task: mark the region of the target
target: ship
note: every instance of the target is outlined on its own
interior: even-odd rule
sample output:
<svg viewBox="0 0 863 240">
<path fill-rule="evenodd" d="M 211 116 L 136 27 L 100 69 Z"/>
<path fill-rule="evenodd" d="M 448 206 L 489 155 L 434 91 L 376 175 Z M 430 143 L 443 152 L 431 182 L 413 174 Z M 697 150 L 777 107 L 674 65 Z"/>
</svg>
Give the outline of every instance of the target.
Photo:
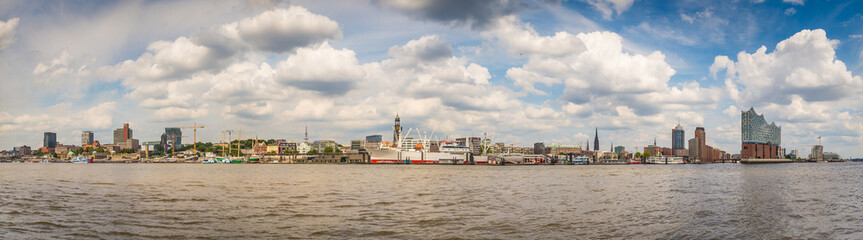
<svg viewBox="0 0 863 240">
<path fill-rule="evenodd" d="M 392 146 L 385 142 L 381 142 L 374 146 L 367 146 L 366 150 L 370 156 L 370 163 L 409 164 L 485 164 L 489 161 L 487 156 L 472 155 L 470 146 L 462 145 L 457 145 L 449 141 L 438 141 L 432 142 L 424 132 L 419 138 L 407 137 L 414 129 L 409 129 L 407 133 L 403 135 L 398 114 L 395 119 L 394 131 L 393 136 L 394 140 Z M 420 130 L 416 129 L 418 135 Z M 433 144 L 438 146 L 432 148 Z"/>
</svg>

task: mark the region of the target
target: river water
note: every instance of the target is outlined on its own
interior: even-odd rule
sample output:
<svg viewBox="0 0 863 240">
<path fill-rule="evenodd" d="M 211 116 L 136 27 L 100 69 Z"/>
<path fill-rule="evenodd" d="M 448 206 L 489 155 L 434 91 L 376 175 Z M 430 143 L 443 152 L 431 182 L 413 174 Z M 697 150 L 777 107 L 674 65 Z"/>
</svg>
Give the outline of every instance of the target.
<svg viewBox="0 0 863 240">
<path fill-rule="evenodd" d="M 8 164 L 0 164 L 0 234 L 4 239 L 155 238 L 212 238 L 371 238 L 420 239 L 435 238 L 499 239 L 526 238 L 533 239 L 658 238 L 669 239 L 740 238 L 755 239 L 776 238 L 863 239 L 863 163 L 839 163 L 752 165 L 726 164 L 694 165 L 596 166 L 487 166 L 349 165 L 111 164 Z"/>
</svg>

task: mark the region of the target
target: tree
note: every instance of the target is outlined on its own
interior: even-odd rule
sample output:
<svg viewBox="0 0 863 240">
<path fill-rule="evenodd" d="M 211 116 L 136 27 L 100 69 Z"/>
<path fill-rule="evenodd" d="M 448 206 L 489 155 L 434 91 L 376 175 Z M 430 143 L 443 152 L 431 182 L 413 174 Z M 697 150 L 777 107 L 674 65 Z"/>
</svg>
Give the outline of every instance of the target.
<svg viewBox="0 0 863 240">
<path fill-rule="evenodd" d="M 651 156 L 652 155 L 648 152 L 645 153 L 641 156 L 644 158 L 650 158 Z"/>
<path fill-rule="evenodd" d="M 639 152 L 636 152 L 635 155 L 636 158 L 641 158 L 642 156 L 643 155 Z"/>
<path fill-rule="evenodd" d="M 309 154 L 316 154 L 319 152 L 315 149 L 313 149 L 307 152 Z"/>
<path fill-rule="evenodd" d="M 331 147 L 327 147 L 324 149 L 324 153 L 333 153 L 334 151 L 335 150 Z"/>
</svg>

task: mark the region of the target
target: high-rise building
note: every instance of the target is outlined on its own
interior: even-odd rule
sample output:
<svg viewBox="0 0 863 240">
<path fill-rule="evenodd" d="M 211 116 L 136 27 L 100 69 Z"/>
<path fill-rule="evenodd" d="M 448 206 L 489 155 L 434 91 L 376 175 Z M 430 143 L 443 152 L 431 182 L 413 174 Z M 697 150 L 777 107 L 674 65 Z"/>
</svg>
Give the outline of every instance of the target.
<svg viewBox="0 0 863 240">
<path fill-rule="evenodd" d="M 672 149 L 685 149 L 685 132 L 683 128 L 679 123 L 672 131 Z"/>
<path fill-rule="evenodd" d="M 366 136 L 366 142 L 371 143 L 377 143 L 382 142 L 382 136 L 380 135 L 368 135 L 370 136 Z"/>
<path fill-rule="evenodd" d="M 599 151 L 599 147 L 598 130 L 598 126 L 596 129 L 594 143 L 594 151 Z"/>
<path fill-rule="evenodd" d="M 706 147 L 705 149 L 706 143 L 706 133 L 704 128 L 702 127 L 697 127 L 695 131 L 695 137 L 697 140 L 697 147 L 698 159 L 703 163 L 712 163 L 708 157 L 709 152 L 708 154 Z"/>
<path fill-rule="evenodd" d="M 133 138 L 132 129 L 129 128 L 129 124 L 128 123 L 124 123 L 123 128 L 119 128 L 114 130 L 113 135 L 114 140 L 114 144 L 120 144 L 125 143 L 128 139 L 132 139 Z"/>
<path fill-rule="evenodd" d="M 170 149 L 172 147 L 175 145 L 178 147 L 182 146 L 182 132 L 180 128 L 165 128 L 165 135 L 166 143 Z"/>
<path fill-rule="evenodd" d="M 762 114 L 758 115 L 752 107 L 750 110 L 741 112 L 741 135 L 742 141 L 741 158 L 754 158 L 758 159 L 767 158 L 777 158 L 780 153 L 781 135 L 781 128 L 772 122 L 768 125 Z"/>
<path fill-rule="evenodd" d="M 94 133 L 91 131 L 83 131 L 82 134 L 82 146 L 91 145 L 94 143 Z"/>
<path fill-rule="evenodd" d="M 43 147 L 50 148 L 56 148 L 57 146 L 56 133 L 52 132 L 44 132 L 43 143 Z"/>
<path fill-rule="evenodd" d="M 614 148 L 614 152 L 618 154 L 622 153 L 621 152 L 625 151 L 625 147 L 623 146 L 615 146 Z"/>
<path fill-rule="evenodd" d="M 543 142 L 538 142 L 534 144 L 534 148 L 533 153 L 536 154 L 545 154 L 545 146 Z"/>
<path fill-rule="evenodd" d="M 689 149 L 688 154 L 690 161 L 694 161 L 694 160 L 698 159 L 699 154 L 698 147 L 698 140 L 697 138 L 693 138 L 688 141 L 688 143 Z"/>
<path fill-rule="evenodd" d="M 809 159 L 816 160 L 820 161 L 824 159 L 823 150 L 823 146 L 821 145 L 814 145 L 811 150 L 811 152 L 809 156 Z"/>
</svg>

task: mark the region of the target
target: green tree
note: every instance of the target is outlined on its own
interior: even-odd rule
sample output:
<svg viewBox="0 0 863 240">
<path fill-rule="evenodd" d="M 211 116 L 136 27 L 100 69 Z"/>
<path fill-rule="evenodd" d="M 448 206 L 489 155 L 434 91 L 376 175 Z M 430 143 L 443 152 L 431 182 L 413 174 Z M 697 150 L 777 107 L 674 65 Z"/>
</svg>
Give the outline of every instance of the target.
<svg viewBox="0 0 863 240">
<path fill-rule="evenodd" d="M 642 156 L 643 155 L 639 152 L 636 152 L 635 155 L 636 158 L 641 158 Z"/>
<path fill-rule="evenodd" d="M 324 149 L 324 153 L 333 153 L 334 151 L 332 147 L 327 147 Z"/>
<path fill-rule="evenodd" d="M 316 154 L 319 152 L 315 149 L 313 149 L 307 152 L 309 154 Z"/>
</svg>

